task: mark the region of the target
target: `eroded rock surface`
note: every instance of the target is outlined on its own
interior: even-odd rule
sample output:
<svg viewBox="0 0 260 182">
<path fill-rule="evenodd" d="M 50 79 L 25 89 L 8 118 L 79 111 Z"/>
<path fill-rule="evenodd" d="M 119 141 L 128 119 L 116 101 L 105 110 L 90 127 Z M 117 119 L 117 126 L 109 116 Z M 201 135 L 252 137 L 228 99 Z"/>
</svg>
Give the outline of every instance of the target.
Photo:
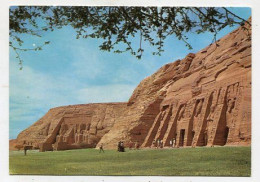
<svg viewBox="0 0 260 182">
<path fill-rule="evenodd" d="M 53 150 L 61 150 L 83 148 L 91 147 L 95 147 L 102 137 L 112 128 L 115 123 L 115 118 L 119 117 L 124 111 L 127 105 L 126 103 L 106 103 L 102 104 L 94 104 L 78 105 L 66 106 L 54 108 L 49 110 L 47 114 L 30 127 L 19 134 L 17 138 L 19 144 L 33 145 L 35 148 L 39 148 L 40 151 Z"/>
<path fill-rule="evenodd" d="M 92 104 L 60 107 L 52 109 L 42 118 L 29 128 L 19 134 L 17 141 L 31 143 L 43 151 L 55 149 L 60 150 L 65 149 L 87 147 L 94 147 L 99 143 L 103 143 L 105 148 L 116 148 L 118 141 L 123 140 L 126 146 L 132 143 L 138 142 L 142 147 L 150 147 L 153 141 L 159 139 L 163 141 L 164 146 L 169 146 L 171 139 L 176 138 L 176 146 L 201 146 L 224 145 L 251 145 L 251 38 L 251 27 L 241 27 L 214 43 L 195 54 L 190 53 L 183 59 L 165 65 L 152 75 L 143 80 L 134 91 L 131 97 L 127 103 Z"/>
</svg>

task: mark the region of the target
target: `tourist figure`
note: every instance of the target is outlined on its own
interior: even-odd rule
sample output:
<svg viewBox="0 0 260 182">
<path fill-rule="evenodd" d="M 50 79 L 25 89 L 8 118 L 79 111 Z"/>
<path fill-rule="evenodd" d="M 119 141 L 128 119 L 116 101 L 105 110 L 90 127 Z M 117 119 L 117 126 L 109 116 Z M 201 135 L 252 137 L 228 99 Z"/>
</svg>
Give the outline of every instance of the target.
<svg viewBox="0 0 260 182">
<path fill-rule="evenodd" d="M 170 140 L 170 147 L 173 147 L 173 140 Z"/>
<path fill-rule="evenodd" d="M 118 144 L 118 152 L 120 152 L 121 146 L 121 141 L 119 141 Z"/>
<path fill-rule="evenodd" d="M 121 152 L 125 152 L 124 144 L 125 143 L 121 142 L 121 146 L 120 150 Z"/>
<path fill-rule="evenodd" d="M 157 150 L 159 148 L 160 144 L 160 139 L 158 139 L 157 142 Z"/>
<path fill-rule="evenodd" d="M 160 148 L 163 148 L 163 141 L 161 141 L 160 144 Z"/>
<path fill-rule="evenodd" d="M 103 144 L 102 142 L 99 148 L 100 149 L 99 152 L 100 154 L 102 150 L 104 154 Z"/>
<path fill-rule="evenodd" d="M 118 144 L 118 152 L 125 152 L 125 149 L 124 144 L 121 140 Z"/>
<path fill-rule="evenodd" d="M 26 156 L 28 148 L 25 146 L 24 147 L 24 155 Z"/>
<path fill-rule="evenodd" d="M 176 143 L 176 139 L 174 138 L 173 137 L 173 142 L 171 143 L 173 143 L 172 147 L 174 148 Z"/>
<path fill-rule="evenodd" d="M 27 154 L 27 150 L 30 150 L 34 147 L 27 145 L 25 145 L 24 148 L 24 153 L 25 157 Z"/>
<path fill-rule="evenodd" d="M 156 145 L 156 140 L 154 139 L 152 143 L 152 146 L 155 147 Z"/>
</svg>

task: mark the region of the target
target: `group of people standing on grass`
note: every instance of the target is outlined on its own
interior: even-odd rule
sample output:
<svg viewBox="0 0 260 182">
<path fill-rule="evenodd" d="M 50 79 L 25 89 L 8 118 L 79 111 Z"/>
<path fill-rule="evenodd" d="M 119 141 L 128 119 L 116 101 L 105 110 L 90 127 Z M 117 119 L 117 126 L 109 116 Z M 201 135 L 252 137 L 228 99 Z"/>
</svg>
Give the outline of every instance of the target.
<svg viewBox="0 0 260 182">
<path fill-rule="evenodd" d="M 159 148 L 163 148 L 164 146 L 164 144 L 162 140 L 158 139 L 156 140 L 155 138 L 152 143 L 152 147 L 156 147 L 158 149 Z M 176 143 L 176 139 L 174 138 L 169 141 L 170 147 L 174 148 Z"/>
<path fill-rule="evenodd" d="M 130 141 L 129 144 L 129 150 L 131 150 L 134 146 L 134 149 L 140 149 L 140 145 L 138 141 L 134 142 Z M 117 151 L 120 152 L 125 152 L 125 146 L 123 141 L 119 141 L 117 147 L 118 145 Z M 103 143 L 101 143 L 99 147 L 100 151 L 99 149 L 99 153 L 104 152 Z"/>
<path fill-rule="evenodd" d="M 134 142 L 130 141 L 128 144 L 129 150 L 132 150 L 133 148 L 136 149 L 140 149 L 140 145 L 138 141 Z M 119 141 L 118 144 L 118 151 L 121 152 L 125 152 L 125 148 L 124 143 L 123 141 Z"/>
<path fill-rule="evenodd" d="M 154 148 L 155 146 L 158 150 L 158 148 L 163 148 L 163 141 L 159 139 L 156 140 L 154 139 L 152 144 Z"/>
<path fill-rule="evenodd" d="M 170 147 L 174 148 L 176 144 L 176 139 L 174 138 L 170 140 Z"/>
<path fill-rule="evenodd" d="M 158 139 L 154 139 L 152 143 L 152 147 L 156 147 L 157 149 L 159 148 L 163 148 L 164 146 L 164 144 L 162 140 Z M 129 144 L 129 150 L 136 149 L 140 149 L 140 145 L 138 141 L 134 142 L 130 141 Z M 118 145 L 117 151 L 120 152 L 125 152 L 125 148 L 124 143 L 123 141 L 119 141 L 117 147 Z M 174 138 L 169 141 L 169 146 L 173 148 L 176 146 L 176 139 Z M 99 148 L 100 149 L 99 152 L 104 152 L 103 145 L 103 144 L 102 142 Z"/>
<path fill-rule="evenodd" d="M 125 152 L 124 142 L 123 141 L 119 141 L 118 143 L 118 147 L 117 151 L 120 152 Z M 100 151 L 99 149 L 99 153 L 103 152 L 104 153 L 103 143 L 101 143 L 99 147 Z"/>
</svg>

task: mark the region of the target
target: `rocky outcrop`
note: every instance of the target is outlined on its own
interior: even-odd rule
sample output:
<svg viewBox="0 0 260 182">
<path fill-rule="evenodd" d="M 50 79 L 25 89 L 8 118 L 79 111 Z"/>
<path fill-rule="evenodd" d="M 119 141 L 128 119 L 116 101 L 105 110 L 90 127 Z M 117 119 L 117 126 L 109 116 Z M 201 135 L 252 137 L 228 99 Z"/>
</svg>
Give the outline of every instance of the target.
<svg viewBox="0 0 260 182">
<path fill-rule="evenodd" d="M 39 148 L 40 151 L 53 150 L 61 150 L 82 148 L 91 147 L 95 147 L 102 137 L 108 132 L 109 132 L 114 125 L 116 120 L 114 119 L 123 114 L 126 107 L 126 103 L 105 103 L 103 104 L 96 104 L 76 105 L 60 107 L 50 109 L 48 113 L 30 127 L 19 134 L 17 138 L 18 143 L 21 144 L 31 145 L 35 148 Z"/>
<path fill-rule="evenodd" d="M 224 145 L 251 145 L 251 139 L 251 27 L 241 27 L 195 54 L 190 53 L 183 59 L 165 65 L 152 75 L 143 80 L 134 91 L 131 97 L 127 103 L 92 104 L 60 107 L 52 109 L 42 118 L 29 128 L 19 134 L 17 141 L 33 142 L 35 146 L 40 145 L 41 150 L 64 149 L 86 147 L 95 147 L 97 143 L 102 143 L 107 148 L 116 148 L 118 141 L 123 140 L 126 146 L 133 142 L 137 142 L 143 147 L 150 147 L 154 141 L 159 139 L 163 142 L 164 146 L 169 146 L 171 140 L 176 139 L 176 146 L 201 146 Z"/>
</svg>

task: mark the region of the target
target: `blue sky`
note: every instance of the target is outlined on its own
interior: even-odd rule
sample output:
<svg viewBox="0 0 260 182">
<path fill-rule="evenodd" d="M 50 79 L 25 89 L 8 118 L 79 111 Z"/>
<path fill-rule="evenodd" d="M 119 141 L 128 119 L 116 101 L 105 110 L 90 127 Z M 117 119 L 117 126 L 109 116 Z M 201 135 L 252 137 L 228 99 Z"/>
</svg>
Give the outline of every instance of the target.
<svg viewBox="0 0 260 182">
<path fill-rule="evenodd" d="M 145 51 L 141 60 L 138 60 L 133 56 L 128 53 L 118 54 L 99 51 L 100 40 L 94 39 L 75 39 L 74 29 L 67 27 L 53 32 L 47 32 L 39 38 L 23 36 L 26 43 L 24 47 L 32 48 L 36 45 L 40 45 L 45 41 L 52 41 L 49 45 L 45 46 L 42 51 L 30 51 L 21 53 L 21 56 L 24 61 L 22 70 L 20 72 L 18 61 L 13 50 L 10 48 L 10 104 L 9 139 L 16 138 L 18 134 L 43 116 L 50 108 L 65 105 L 107 102 L 123 102 L 128 100 L 136 86 L 146 77 L 152 74 L 162 66 L 167 63 L 183 58 L 190 52 L 195 53 L 208 45 L 212 42 L 213 35 L 209 33 L 205 33 L 200 35 L 192 34 L 187 35 L 194 50 L 188 50 L 183 42 L 179 41 L 174 37 L 166 38 L 163 56 L 153 56 L 148 45 L 144 47 Z M 250 8 L 231 8 L 233 12 L 246 19 L 252 14 Z M 218 39 L 235 29 L 237 27 L 231 27 L 222 31 L 218 36 Z"/>
</svg>

